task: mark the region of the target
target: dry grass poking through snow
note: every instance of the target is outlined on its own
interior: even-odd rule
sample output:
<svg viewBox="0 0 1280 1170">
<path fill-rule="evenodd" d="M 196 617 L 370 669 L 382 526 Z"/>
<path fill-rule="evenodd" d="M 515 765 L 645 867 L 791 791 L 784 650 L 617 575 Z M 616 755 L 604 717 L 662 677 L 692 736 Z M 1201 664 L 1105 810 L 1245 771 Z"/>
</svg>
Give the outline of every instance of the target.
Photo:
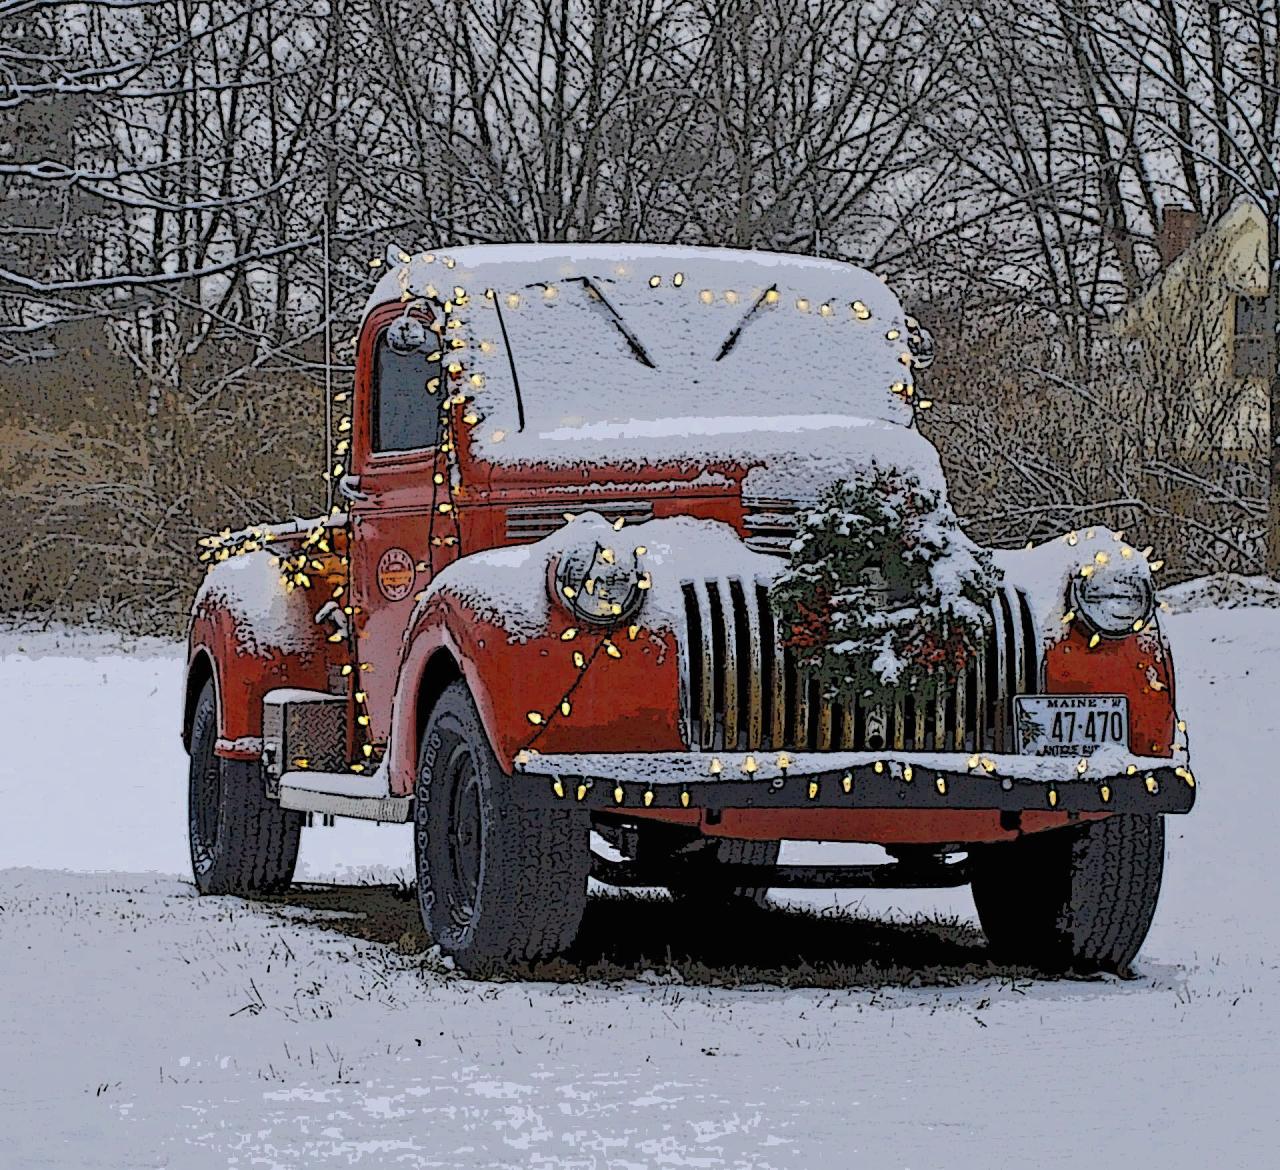
<svg viewBox="0 0 1280 1170">
<path fill-rule="evenodd" d="M 483 974 L 503 980 L 529 979 L 559 983 L 640 981 L 726 987 L 769 985 L 793 988 L 955 987 L 991 979 L 1014 985 L 1050 978 L 1039 971 L 992 962 L 981 930 L 957 918 L 917 915 L 909 918 L 875 919 L 835 909 L 818 910 L 787 906 L 747 907 L 709 917 L 681 908 L 662 895 L 603 893 L 591 897 L 580 934 L 571 951 L 562 959 Z M 283 896 L 259 902 L 274 911 L 288 908 L 292 920 L 361 940 L 389 945 L 402 955 L 431 955 L 431 944 L 421 925 L 414 889 L 403 884 L 351 886 L 299 885 Z"/>
</svg>

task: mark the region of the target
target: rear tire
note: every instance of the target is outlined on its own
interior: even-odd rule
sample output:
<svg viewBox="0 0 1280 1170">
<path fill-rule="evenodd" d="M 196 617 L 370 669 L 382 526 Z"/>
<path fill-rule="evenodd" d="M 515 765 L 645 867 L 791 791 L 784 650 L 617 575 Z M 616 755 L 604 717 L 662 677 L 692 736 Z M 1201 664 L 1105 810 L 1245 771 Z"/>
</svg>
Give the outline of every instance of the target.
<svg viewBox="0 0 1280 1170">
<path fill-rule="evenodd" d="M 194 879 L 200 894 L 243 894 L 278 893 L 290 885 L 295 867 L 304 815 L 285 810 L 267 797 L 261 765 L 255 762 L 222 759 L 214 754 L 217 731 L 217 709 L 211 681 L 202 689 L 196 704 L 190 738 L 189 787 L 189 845 Z"/>
<path fill-rule="evenodd" d="M 513 779 L 499 767 L 466 684 L 457 680 L 445 689 L 430 716 L 420 747 L 415 797 L 415 856 L 419 905 L 427 933 L 464 971 L 477 972 L 548 958 L 565 950 L 576 936 L 586 905 L 590 853 L 588 813 L 578 807 L 523 809 L 513 798 Z"/>
<path fill-rule="evenodd" d="M 972 891 L 981 924 L 994 953 L 1007 960 L 1032 965 L 1048 971 L 1109 971 L 1126 974 L 1151 925 L 1159 894 L 1164 859 L 1164 826 L 1162 817 L 1120 814 L 1070 830 L 1053 830 L 985 848 L 973 855 Z"/>
</svg>

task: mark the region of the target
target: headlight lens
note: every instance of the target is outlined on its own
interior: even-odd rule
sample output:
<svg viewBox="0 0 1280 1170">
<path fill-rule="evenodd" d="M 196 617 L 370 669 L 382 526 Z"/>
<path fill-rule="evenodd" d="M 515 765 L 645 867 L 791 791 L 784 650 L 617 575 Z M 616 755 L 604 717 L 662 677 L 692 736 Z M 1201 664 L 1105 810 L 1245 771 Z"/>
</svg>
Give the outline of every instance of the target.
<svg viewBox="0 0 1280 1170">
<path fill-rule="evenodd" d="M 1115 567 L 1099 566 L 1088 576 L 1076 576 L 1072 581 L 1069 605 L 1101 635 L 1113 637 L 1127 635 L 1147 624 L 1154 611 L 1154 591 L 1150 580 L 1140 565 Z"/>
<path fill-rule="evenodd" d="M 647 573 L 641 571 L 634 556 L 621 556 L 597 543 L 576 548 L 561 554 L 554 568 L 555 594 L 577 619 L 588 625 L 603 627 L 616 626 L 630 621 L 640 610 L 648 583 Z"/>
</svg>

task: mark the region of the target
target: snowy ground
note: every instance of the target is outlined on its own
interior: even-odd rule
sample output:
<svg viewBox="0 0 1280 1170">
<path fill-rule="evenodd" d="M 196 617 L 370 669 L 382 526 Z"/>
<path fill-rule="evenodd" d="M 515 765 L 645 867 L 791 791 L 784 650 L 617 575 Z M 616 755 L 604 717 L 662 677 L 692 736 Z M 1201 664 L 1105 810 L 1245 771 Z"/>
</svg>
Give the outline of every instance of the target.
<svg viewBox="0 0 1280 1170">
<path fill-rule="evenodd" d="M 1274 1164 L 1280 1072 L 1280 886 L 1272 860 L 1280 790 L 1273 766 L 1280 729 L 1280 610 L 1249 608 L 1183 612 L 1172 618 L 1183 712 L 1190 722 L 1201 801 L 1192 816 L 1171 821 L 1165 892 L 1135 981 L 1055 982 L 989 966 L 966 892 L 834 896 L 776 908 L 715 938 L 658 902 L 595 898 L 574 963 L 549 973 L 561 981 L 489 984 L 464 981 L 426 957 L 414 905 L 393 888 L 301 889 L 281 905 L 195 897 L 185 879 L 183 756 L 177 734 L 181 664 L 175 648 L 43 635 L 0 634 L 0 799 L 0 975 L 0 1166 L 136 1168 L 371 1166 L 630 1168 L 645 1167 L 1260 1167 Z M 358 826 L 308 832 L 302 874 L 359 876 L 372 863 L 408 869 L 405 830 Z M 768 985 L 736 986 L 742 968 L 757 968 Z"/>
</svg>

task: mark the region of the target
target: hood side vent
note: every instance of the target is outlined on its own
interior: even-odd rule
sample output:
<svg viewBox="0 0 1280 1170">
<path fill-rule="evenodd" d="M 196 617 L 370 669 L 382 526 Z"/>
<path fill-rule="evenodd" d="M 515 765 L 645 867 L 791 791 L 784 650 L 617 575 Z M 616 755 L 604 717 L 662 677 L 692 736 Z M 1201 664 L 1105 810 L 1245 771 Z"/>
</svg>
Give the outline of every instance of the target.
<svg viewBox="0 0 1280 1170">
<path fill-rule="evenodd" d="M 746 546 L 756 552 L 783 556 L 787 555 L 797 532 L 797 512 L 802 505 L 795 500 L 743 495 L 744 522 L 749 534 L 745 540 Z"/>
<path fill-rule="evenodd" d="M 622 517 L 629 524 L 639 523 L 653 519 L 653 505 L 646 501 L 621 501 L 565 500 L 550 504 L 513 505 L 506 510 L 506 538 L 508 542 L 525 543 L 537 541 L 556 531 L 565 524 L 565 513 L 596 512 L 613 522 Z"/>
</svg>

